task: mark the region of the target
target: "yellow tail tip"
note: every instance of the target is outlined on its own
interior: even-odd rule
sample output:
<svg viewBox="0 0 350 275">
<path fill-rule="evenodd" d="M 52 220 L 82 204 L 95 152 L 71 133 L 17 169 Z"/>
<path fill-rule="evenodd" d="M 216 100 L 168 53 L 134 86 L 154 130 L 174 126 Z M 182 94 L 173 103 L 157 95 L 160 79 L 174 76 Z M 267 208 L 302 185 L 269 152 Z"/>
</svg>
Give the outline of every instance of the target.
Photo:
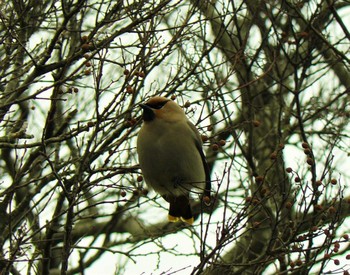
<svg viewBox="0 0 350 275">
<path fill-rule="evenodd" d="M 178 222 L 179 221 L 179 217 L 171 216 L 173 215 L 168 215 L 168 221 L 171 222 Z"/>
<path fill-rule="evenodd" d="M 194 222 L 194 218 L 192 217 L 188 219 L 186 219 L 182 217 L 181 216 L 181 220 L 186 223 L 190 225 L 192 225 Z"/>
<path fill-rule="evenodd" d="M 188 224 L 191 225 L 194 223 L 194 218 L 192 217 L 188 219 L 186 219 L 182 217 L 178 218 L 180 217 L 171 216 L 173 215 L 168 215 L 168 221 L 171 222 L 178 222 L 180 220 L 183 222 Z"/>
</svg>

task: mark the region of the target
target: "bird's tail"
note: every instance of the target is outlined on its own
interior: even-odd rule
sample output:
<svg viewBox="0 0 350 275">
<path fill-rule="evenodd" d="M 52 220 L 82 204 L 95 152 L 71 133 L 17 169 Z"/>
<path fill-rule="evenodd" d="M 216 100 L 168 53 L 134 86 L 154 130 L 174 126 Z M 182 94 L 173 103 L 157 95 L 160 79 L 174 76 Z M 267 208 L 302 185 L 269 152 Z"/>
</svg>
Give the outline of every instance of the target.
<svg viewBox="0 0 350 275">
<path fill-rule="evenodd" d="M 189 198 L 185 196 L 180 196 L 178 197 L 173 197 L 168 199 L 170 206 L 169 210 L 168 219 L 171 222 L 176 222 L 180 220 L 191 225 L 193 224 L 194 220 L 189 200 Z"/>
</svg>

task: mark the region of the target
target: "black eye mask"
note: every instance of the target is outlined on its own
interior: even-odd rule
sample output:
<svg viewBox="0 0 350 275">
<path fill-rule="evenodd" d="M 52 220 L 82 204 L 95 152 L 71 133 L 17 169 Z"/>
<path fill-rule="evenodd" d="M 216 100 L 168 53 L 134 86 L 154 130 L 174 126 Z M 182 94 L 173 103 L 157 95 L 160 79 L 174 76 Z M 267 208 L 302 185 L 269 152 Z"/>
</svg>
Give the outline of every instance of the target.
<svg viewBox="0 0 350 275">
<path fill-rule="evenodd" d="M 169 101 L 167 100 L 165 101 L 153 103 L 146 103 L 145 105 L 153 109 L 160 109 Z"/>
</svg>

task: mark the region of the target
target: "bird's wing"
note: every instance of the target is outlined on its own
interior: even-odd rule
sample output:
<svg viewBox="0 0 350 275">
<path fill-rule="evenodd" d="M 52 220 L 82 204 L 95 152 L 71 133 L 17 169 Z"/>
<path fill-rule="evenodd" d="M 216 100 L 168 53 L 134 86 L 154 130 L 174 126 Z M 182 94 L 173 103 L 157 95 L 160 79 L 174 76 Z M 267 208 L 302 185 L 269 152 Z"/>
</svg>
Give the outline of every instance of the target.
<svg viewBox="0 0 350 275">
<path fill-rule="evenodd" d="M 209 167 L 207 163 L 206 158 L 202 149 L 202 140 L 200 135 L 195 125 L 189 121 L 187 122 L 194 133 L 195 141 L 196 148 L 197 148 L 201 157 L 203 165 L 205 172 L 206 182 L 205 186 L 204 195 L 209 197 L 210 199 L 211 181 L 210 172 Z"/>
</svg>

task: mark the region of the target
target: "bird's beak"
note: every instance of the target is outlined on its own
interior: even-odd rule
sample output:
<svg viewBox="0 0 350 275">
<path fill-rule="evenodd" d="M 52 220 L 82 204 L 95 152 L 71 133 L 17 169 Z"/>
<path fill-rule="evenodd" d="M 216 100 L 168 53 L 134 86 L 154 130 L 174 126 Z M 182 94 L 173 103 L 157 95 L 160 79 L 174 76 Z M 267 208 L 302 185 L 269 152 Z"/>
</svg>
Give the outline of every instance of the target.
<svg viewBox="0 0 350 275">
<path fill-rule="evenodd" d="M 154 112 L 152 108 L 145 104 L 142 103 L 138 105 L 143 109 L 143 120 L 146 121 L 150 121 L 154 119 L 155 117 L 155 116 Z"/>
<path fill-rule="evenodd" d="M 145 104 L 141 103 L 139 105 L 143 110 L 150 109 L 150 107 Z"/>
</svg>

